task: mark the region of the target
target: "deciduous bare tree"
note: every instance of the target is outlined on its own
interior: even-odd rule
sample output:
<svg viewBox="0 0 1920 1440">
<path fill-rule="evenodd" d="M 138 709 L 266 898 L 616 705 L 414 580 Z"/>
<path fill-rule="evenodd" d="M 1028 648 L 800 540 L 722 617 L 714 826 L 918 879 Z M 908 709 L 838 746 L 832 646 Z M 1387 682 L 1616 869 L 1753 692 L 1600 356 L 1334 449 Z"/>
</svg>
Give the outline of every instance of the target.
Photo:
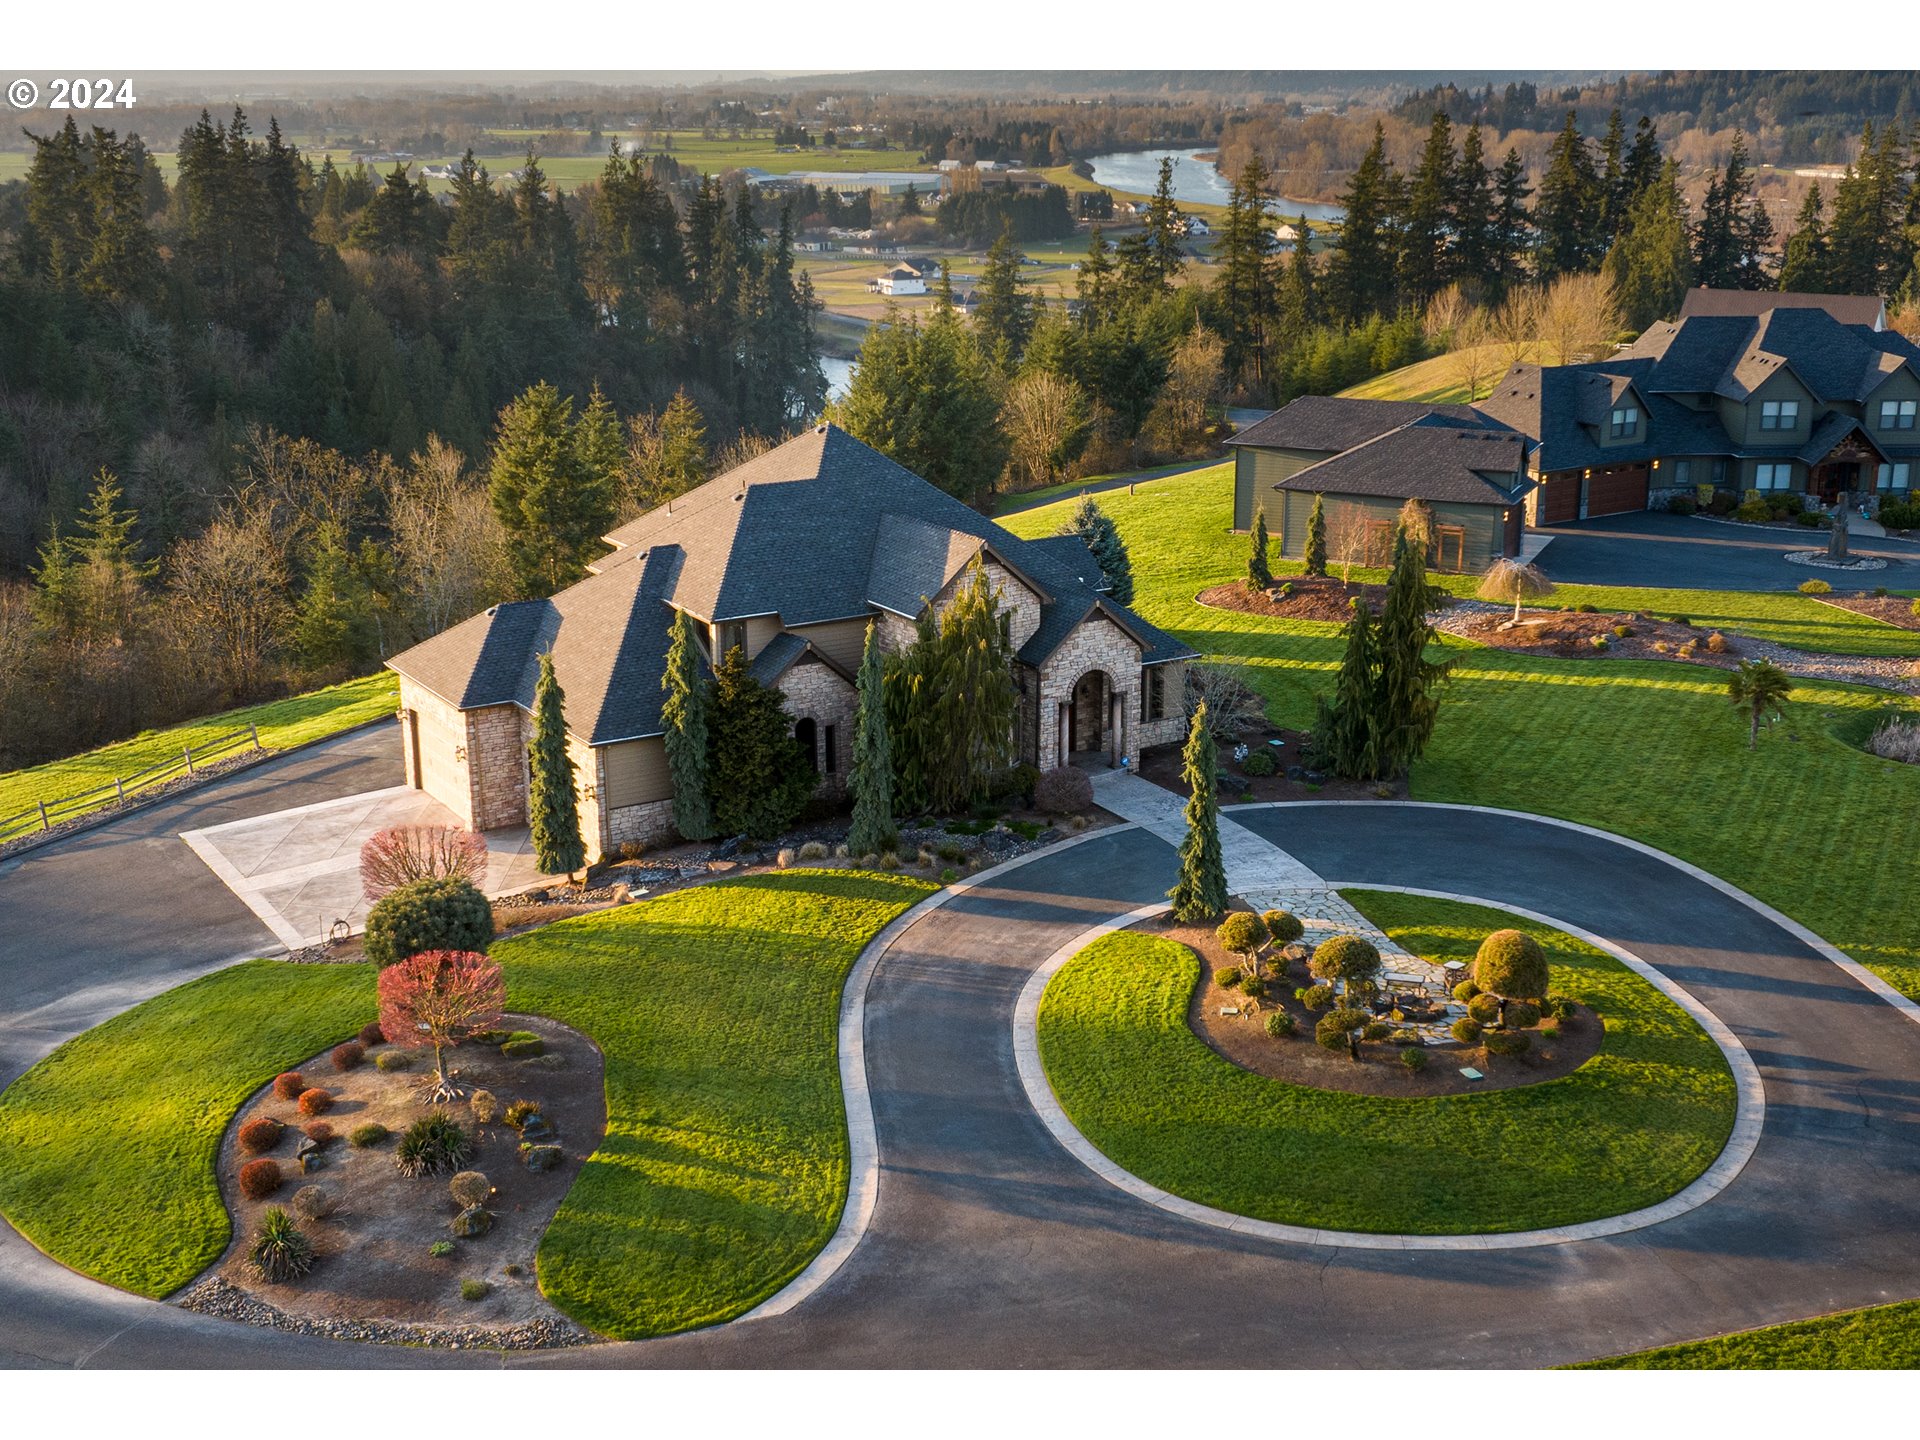
<svg viewBox="0 0 1920 1440">
<path fill-rule="evenodd" d="M 245 700 L 262 692 L 278 657 L 280 635 L 289 615 L 287 575 L 268 509 L 256 506 L 223 510 L 201 535 L 178 546 L 171 557 L 170 614 L 183 648 L 203 658 L 231 700 Z"/>
<path fill-rule="evenodd" d="M 423 451 L 412 454 L 406 466 L 388 470 L 387 506 L 399 581 L 406 598 L 408 627 L 417 638 L 426 638 L 486 608 L 509 592 L 503 535 L 483 482 L 468 471 L 460 451 L 430 435 Z"/>
<path fill-rule="evenodd" d="M 1072 380 L 1043 370 L 1032 370 L 1020 376 L 1009 388 L 1002 407 L 1002 424 L 1009 439 L 1011 467 L 1032 487 L 1050 484 L 1064 466 L 1074 460 L 1084 445 L 1088 428 L 1088 415 L 1084 394 Z"/>
<path fill-rule="evenodd" d="M 1548 361 L 1559 365 L 1604 357 L 1621 329 L 1621 321 L 1611 282 L 1602 274 L 1573 274 L 1560 277 L 1546 291 L 1540 306 L 1538 336 Z"/>
</svg>

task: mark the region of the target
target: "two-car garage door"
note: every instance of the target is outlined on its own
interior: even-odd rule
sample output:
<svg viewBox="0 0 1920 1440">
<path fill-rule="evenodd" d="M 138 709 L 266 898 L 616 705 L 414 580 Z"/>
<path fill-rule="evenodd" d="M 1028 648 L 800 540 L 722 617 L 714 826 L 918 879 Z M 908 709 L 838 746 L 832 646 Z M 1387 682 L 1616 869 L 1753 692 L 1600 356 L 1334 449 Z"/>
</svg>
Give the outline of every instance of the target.
<svg viewBox="0 0 1920 1440">
<path fill-rule="evenodd" d="M 1648 501 L 1649 474 L 1646 466 L 1642 465 L 1593 471 L 1588 476 L 1572 475 L 1553 477 L 1542 483 L 1537 503 L 1537 524 L 1555 524 L 1646 509 Z"/>
</svg>

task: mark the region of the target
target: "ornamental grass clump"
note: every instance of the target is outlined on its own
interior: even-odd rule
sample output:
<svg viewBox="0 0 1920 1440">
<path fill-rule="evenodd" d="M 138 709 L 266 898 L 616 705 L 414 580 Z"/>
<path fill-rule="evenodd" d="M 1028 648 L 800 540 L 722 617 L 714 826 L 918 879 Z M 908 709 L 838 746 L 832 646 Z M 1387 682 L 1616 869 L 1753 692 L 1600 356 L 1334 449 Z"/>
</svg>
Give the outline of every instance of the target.
<svg viewBox="0 0 1920 1440">
<path fill-rule="evenodd" d="M 413 1122 L 402 1135 L 395 1149 L 395 1161 L 400 1173 L 411 1178 L 454 1171 L 472 1156 L 473 1145 L 469 1133 L 444 1112 L 437 1111 Z"/>
<path fill-rule="evenodd" d="M 270 1207 L 263 1215 L 259 1228 L 248 1248 L 248 1267 L 262 1280 L 271 1283 L 282 1283 L 305 1276 L 311 1269 L 314 1257 L 312 1244 L 284 1208 Z"/>
</svg>

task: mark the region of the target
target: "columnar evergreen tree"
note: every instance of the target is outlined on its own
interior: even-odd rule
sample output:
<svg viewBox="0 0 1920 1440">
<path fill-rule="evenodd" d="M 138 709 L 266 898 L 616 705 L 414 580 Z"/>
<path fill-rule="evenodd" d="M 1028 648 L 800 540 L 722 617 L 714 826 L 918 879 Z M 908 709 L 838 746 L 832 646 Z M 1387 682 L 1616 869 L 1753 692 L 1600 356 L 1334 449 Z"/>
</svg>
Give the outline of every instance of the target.
<svg viewBox="0 0 1920 1440">
<path fill-rule="evenodd" d="M 1012 675 L 1012 649 L 1000 615 L 997 594 L 980 556 L 976 556 L 940 619 L 931 688 L 924 697 L 928 720 L 923 734 L 931 742 L 923 758 L 929 803 L 938 810 L 956 810 L 986 796 L 994 776 L 1013 759 L 1017 697 Z"/>
<path fill-rule="evenodd" d="M 563 691 L 556 678 L 551 652 L 541 655 L 533 709 L 533 732 L 529 747 L 529 823 L 536 866 L 543 872 L 552 874 L 576 872 L 586 864 L 575 789 L 575 765 L 568 751 Z"/>
<path fill-rule="evenodd" d="M 1254 589 L 1265 590 L 1273 585 L 1273 577 L 1269 562 L 1269 537 L 1264 508 L 1256 504 L 1251 530 L 1251 540 L 1248 564 L 1248 581 Z"/>
<path fill-rule="evenodd" d="M 715 833 L 708 773 L 707 685 L 703 677 L 695 623 L 685 610 L 675 609 L 662 684 L 666 697 L 662 704 L 663 742 L 673 789 L 673 816 L 675 827 L 685 840 L 698 842 L 709 838 Z"/>
<path fill-rule="evenodd" d="M 1195 707 L 1183 756 L 1182 779 L 1191 792 L 1183 814 L 1188 829 L 1179 851 L 1179 879 L 1168 893 L 1174 918 L 1183 923 L 1213 922 L 1227 909 L 1228 899 L 1223 854 L 1219 835 L 1216 786 L 1217 751 L 1207 721 L 1207 709 L 1204 699 Z"/>
<path fill-rule="evenodd" d="M 768 841 L 783 832 L 802 811 L 818 780 L 811 761 L 792 733 L 792 722 L 784 710 L 780 692 L 763 684 L 751 674 L 743 646 L 732 646 L 715 669 L 708 715 L 708 776 L 717 833 Z"/>
<path fill-rule="evenodd" d="M 1308 522 L 1305 544 L 1305 573 L 1310 576 L 1325 578 L 1327 572 L 1328 557 L 1326 525 L 1323 493 L 1316 492 Z"/>
<path fill-rule="evenodd" d="M 1427 659 L 1426 650 L 1438 635 L 1427 618 L 1446 596 L 1427 579 L 1424 541 L 1410 534 L 1404 523 L 1396 532 L 1394 562 L 1378 627 L 1379 687 L 1377 709 L 1379 774 L 1390 776 L 1406 771 L 1421 754 L 1431 737 L 1440 706 L 1435 690 L 1447 673 L 1447 664 Z"/>
<path fill-rule="evenodd" d="M 1107 594 L 1119 604 L 1131 604 L 1133 588 L 1129 554 L 1116 525 L 1091 495 L 1085 495 L 1070 517 L 1055 534 L 1074 535 L 1080 538 L 1095 558 L 1107 583 Z"/>
<path fill-rule="evenodd" d="M 854 732 L 850 786 L 854 808 L 846 845 L 855 856 L 885 853 L 896 846 L 897 837 L 892 808 L 894 782 L 885 690 L 885 666 L 876 623 L 868 622 L 862 661 L 856 680 L 858 698 Z"/>
<path fill-rule="evenodd" d="M 1311 254 L 1312 238 L 1306 217 L 1303 213 L 1295 223 L 1296 238 L 1293 243 L 1281 278 L 1278 282 L 1276 336 L 1279 351 L 1287 354 L 1298 350 L 1323 317 Z"/>
<path fill-rule="evenodd" d="M 1117 301 L 1112 245 L 1104 239 L 1100 226 L 1096 223 L 1091 228 L 1087 253 L 1081 262 L 1076 277 L 1076 293 L 1081 302 L 1081 322 L 1088 327 L 1098 326 L 1113 318 Z"/>
<path fill-rule="evenodd" d="M 1332 702 L 1317 694 L 1310 750 L 1313 762 L 1343 778 L 1369 780 L 1382 776 L 1384 742 L 1379 721 L 1379 654 L 1373 613 L 1359 597 L 1350 600 L 1350 618 L 1342 630 L 1343 654 Z"/>
</svg>

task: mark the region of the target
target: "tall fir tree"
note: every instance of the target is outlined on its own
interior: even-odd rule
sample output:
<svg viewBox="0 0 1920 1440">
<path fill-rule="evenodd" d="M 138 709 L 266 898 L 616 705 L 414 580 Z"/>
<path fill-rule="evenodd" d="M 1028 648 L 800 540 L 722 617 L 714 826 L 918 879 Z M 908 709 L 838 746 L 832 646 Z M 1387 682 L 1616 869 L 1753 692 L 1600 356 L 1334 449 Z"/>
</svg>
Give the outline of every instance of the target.
<svg viewBox="0 0 1920 1440">
<path fill-rule="evenodd" d="M 708 770 L 707 686 L 701 671 L 701 656 L 694 620 L 685 610 L 675 609 L 662 684 L 665 697 L 662 706 L 663 741 L 672 787 L 673 820 L 676 829 L 687 841 L 703 841 L 715 834 Z"/>
<path fill-rule="evenodd" d="M 988 251 L 979 282 L 979 302 L 974 315 L 974 328 L 982 351 L 1004 370 L 1010 370 L 1022 358 L 1034 324 L 1034 304 L 1009 220 Z"/>
<path fill-rule="evenodd" d="M 1542 281 L 1591 270 L 1604 253 L 1603 219 L 1605 202 L 1591 147 L 1579 130 L 1575 113 L 1568 110 L 1563 127 L 1551 145 L 1532 220 L 1538 232 L 1536 267 Z"/>
<path fill-rule="evenodd" d="M 1824 214 L 1824 205 L 1820 186 L 1816 182 L 1810 188 L 1796 217 L 1794 228 L 1787 240 L 1779 278 L 1779 287 L 1783 292 L 1828 293 L 1831 256 Z"/>
<path fill-rule="evenodd" d="M 614 517 L 614 490 L 621 449 L 616 428 L 609 447 L 605 409 L 584 432 L 574 421 L 571 401 L 543 380 L 502 410 L 490 460 L 489 485 L 493 508 L 505 531 L 508 558 L 518 592 L 527 596 L 550 594 L 580 578 Z M 614 456 L 614 472 L 605 469 L 608 455 Z"/>
<path fill-rule="evenodd" d="M 1274 263 L 1275 235 L 1268 225 L 1264 194 L 1268 173 L 1257 154 L 1251 157 L 1231 185 L 1227 211 L 1215 248 L 1214 262 L 1218 275 L 1211 288 L 1211 297 L 1223 341 L 1228 371 L 1257 392 L 1267 391 L 1267 350 L 1277 317 L 1278 295 Z"/>
<path fill-rule="evenodd" d="M 1377 708 L 1378 774 L 1392 776 L 1405 772 L 1424 751 L 1437 721 L 1439 702 L 1436 690 L 1449 671 L 1446 663 L 1428 659 L 1426 651 L 1437 635 L 1427 616 L 1445 600 L 1445 592 L 1428 582 L 1424 539 L 1411 533 L 1404 522 L 1396 531 L 1394 561 L 1377 630 L 1379 685 Z"/>
<path fill-rule="evenodd" d="M 1096 326 L 1113 319 L 1117 302 L 1112 246 L 1103 236 L 1100 225 L 1096 223 L 1091 226 L 1087 253 L 1080 263 L 1076 278 L 1076 294 L 1081 303 L 1081 322 L 1087 326 Z"/>
<path fill-rule="evenodd" d="M 1399 261 L 1399 292 L 1402 302 L 1423 310 L 1432 297 L 1457 277 L 1459 162 L 1455 152 L 1451 121 L 1444 110 L 1434 113 L 1422 155 L 1409 180 Z"/>
<path fill-rule="evenodd" d="M 1533 192 L 1527 181 L 1527 171 L 1517 149 L 1510 147 L 1495 176 L 1494 220 L 1490 253 L 1490 285 L 1487 296 L 1490 301 L 1498 301 L 1509 290 L 1523 283 L 1526 277 L 1526 261 L 1534 246 L 1533 216 L 1526 202 Z"/>
<path fill-rule="evenodd" d="M 1142 232 L 1146 247 L 1147 278 L 1153 291 L 1157 293 L 1167 289 L 1181 269 L 1184 257 L 1179 243 L 1185 217 L 1173 195 L 1173 160 L 1163 156 L 1160 162 L 1155 188 L 1148 204 Z"/>
<path fill-rule="evenodd" d="M 1276 331 L 1277 349 L 1283 356 L 1297 352 L 1323 318 L 1317 281 L 1311 256 L 1312 236 L 1306 217 L 1303 213 L 1295 222 L 1295 235 L 1277 288 L 1276 307 Z"/>
<path fill-rule="evenodd" d="M 1677 165 L 1667 163 L 1660 178 L 1634 196 L 1622 226 L 1603 266 L 1623 318 L 1636 331 L 1676 313 L 1693 276 L 1686 205 L 1679 188 Z"/>
<path fill-rule="evenodd" d="M 568 751 L 563 691 L 555 675 L 551 652 L 541 655 L 533 709 L 533 732 L 528 748 L 530 837 L 537 868 L 547 874 L 573 873 L 586 864 L 575 786 L 575 765 Z"/>
<path fill-rule="evenodd" d="M 1211 922 L 1225 912 L 1228 902 L 1224 860 L 1219 833 L 1216 786 L 1217 751 L 1207 721 L 1205 701 L 1195 707 L 1183 756 L 1182 778 L 1190 792 L 1184 813 L 1187 831 L 1179 850 L 1179 878 L 1168 894 L 1174 919 L 1182 923 Z"/>
<path fill-rule="evenodd" d="M 1264 508 L 1256 505 L 1251 529 L 1248 568 L 1248 582 L 1253 588 L 1264 591 L 1273 585 L 1273 577 L 1269 561 L 1269 535 Z"/>
<path fill-rule="evenodd" d="M 1496 198 L 1493 188 L 1493 177 L 1486 164 L 1484 143 L 1479 124 L 1470 125 L 1462 142 L 1459 164 L 1455 173 L 1455 191 L 1452 203 L 1454 235 L 1454 269 L 1452 277 L 1485 297 L 1496 289 Z"/>
<path fill-rule="evenodd" d="M 1372 316 L 1394 311 L 1402 185 L 1386 155 L 1383 123 L 1377 122 L 1373 140 L 1353 174 L 1341 201 L 1345 212 L 1337 244 L 1329 261 L 1326 280 L 1332 307 L 1338 317 L 1356 325 Z"/>
<path fill-rule="evenodd" d="M 899 842 L 892 809 L 894 781 L 885 689 L 885 662 L 876 623 L 868 622 L 861 664 L 856 679 L 857 700 L 850 779 L 852 817 L 847 839 L 848 848 L 856 857 L 891 852 Z"/>
<path fill-rule="evenodd" d="M 1350 616 L 1342 630 L 1343 652 L 1332 701 L 1316 694 L 1315 714 L 1309 751 L 1312 762 L 1345 779 L 1372 780 L 1383 774 L 1383 739 L 1378 715 L 1379 653 L 1374 616 L 1363 600 L 1356 596 L 1350 602 Z"/>
<path fill-rule="evenodd" d="M 1324 498 L 1324 493 L 1316 492 L 1307 527 L 1304 558 L 1306 575 L 1323 578 L 1327 575 L 1328 553 Z"/>
</svg>

